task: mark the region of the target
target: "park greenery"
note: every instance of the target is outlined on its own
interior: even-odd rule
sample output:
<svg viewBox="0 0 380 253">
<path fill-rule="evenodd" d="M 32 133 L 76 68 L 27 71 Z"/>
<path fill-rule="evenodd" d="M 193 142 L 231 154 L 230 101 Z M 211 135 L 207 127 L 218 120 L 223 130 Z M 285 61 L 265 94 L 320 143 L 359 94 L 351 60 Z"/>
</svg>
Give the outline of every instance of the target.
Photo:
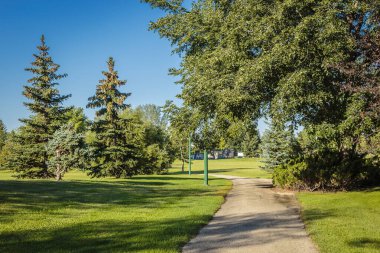
<svg viewBox="0 0 380 253">
<path fill-rule="evenodd" d="M 46 44 L 44 36 L 41 36 L 41 44 L 37 47 L 38 53 L 33 55 L 35 59 L 31 67 L 26 69 L 34 75 L 28 81 L 31 85 L 25 85 L 23 94 L 28 100 L 25 105 L 32 113 L 29 118 L 19 120 L 24 124 L 14 131 L 7 133 L 4 123 L 0 122 L 0 166 L 5 169 L 10 169 L 20 178 L 50 178 L 55 177 L 58 181 L 62 179 L 65 173 L 71 169 L 78 168 L 88 171 L 89 176 L 100 177 L 111 176 L 117 178 L 125 178 L 140 174 L 165 173 L 175 159 L 175 152 L 166 130 L 167 125 L 160 107 L 153 105 L 140 106 L 133 110 L 125 101 L 131 94 L 120 91 L 121 87 L 125 85 L 127 81 L 119 80 L 118 73 L 115 69 L 115 62 L 111 56 L 108 61 L 108 70 L 103 72 L 104 77 L 96 87 L 95 95 L 89 98 L 87 107 L 97 109 L 95 118 L 92 122 L 85 116 L 83 109 L 70 106 L 64 108 L 63 103 L 72 95 L 61 95 L 58 89 L 58 81 L 68 75 L 58 73 L 60 66 L 54 62 L 49 54 L 49 48 Z"/>
<path fill-rule="evenodd" d="M 374 252 L 380 248 L 378 218 L 380 171 L 380 2 L 371 0 L 327 0 L 287 1 L 233 0 L 194 0 L 190 6 L 183 0 L 141 0 L 167 13 L 151 23 L 149 28 L 172 43 L 173 52 L 181 56 L 181 65 L 168 71 L 176 77 L 182 89 L 178 97 L 183 103 L 168 101 L 163 105 L 146 104 L 133 107 L 129 104 L 130 94 L 126 80 L 120 80 L 114 58 L 108 57 L 101 79 L 93 88 L 93 95 L 87 99 L 87 109 L 96 111 L 93 120 L 87 117 L 83 108 L 69 106 L 71 94 L 60 94 L 60 81 L 68 76 L 60 71 L 60 65 L 53 61 L 43 35 L 30 67 L 24 69 L 32 76 L 23 87 L 24 105 L 30 112 L 29 117 L 20 119 L 21 126 L 9 131 L 0 118 L 0 252 L 38 252 L 72 252 L 80 248 L 84 252 L 178 252 L 210 219 L 223 202 L 226 194 L 232 186 L 231 181 L 211 177 L 209 187 L 202 184 L 203 160 L 189 160 L 189 154 L 227 150 L 244 153 L 245 159 L 210 159 L 210 173 L 251 178 L 272 178 L 275 186 L 300 191 L 296 195 L 302 207 L 301 213 L 308 232 L 322 253 L 355 252 Z M 263 133 L 259 133 L 259 121 L 267 122 L 268 127 Z M 191 177 L 184 173 L 190 161 L 192 166 Z"/>
<path fill-rule="evenodd" d="M 0 170 L 0 212 L 2 216 L 0 231 L 0 252 L 24 252 L 27 247 L 29 251 L 50 252 L 54 251 L 72 252 L 80 248 L 82 252 L 179 252 L 182 246 L 206 224 L 223 201 L 223 197 L 231 187 L 231 182 L 211 177 L 209 186 L 203 186 L 201 177 L 203 166 L 201 161 L 193 161 L 193 173 L 191 177 L 181 172 L 181 161 L 177 160 L 173 165 L 169 175 L 136 176 L 131 179 L 115 179 L 111 177 L 90 179 L 83 171 L 75 169 L 65 174 L 65 180 L 58 184 L 47 180 L 15 180 L 9 170 Z M 333 193 L 309 192 L 301 192 L 296 195 L 302 206 L 302 217 L 306 224 L 306 229 L 322 253 L 358 252 L 367 253 L 377 252 L 379 244 L 379 222 L 377 208 L 379 206 L 380 192 L 377 187 L 370 190 Z M 257 158 L 244 158 L 240 159 L 210 160 L 210 173 L 240 176 L 250 178 L 271 178 L 270 174 L 260 168 L 263 163 Z"/>
<path fill-rule="evenodd" d="M 378 183 L 380 179 L 379 159 L 380 119 L 380 24 L 380 6 L 378 1 L 315 1 L 286 1 L 206 0 L 194 1 L 190 9 L 180 0 L 144 0 L 156 8 L 162 9 L 167 15 L 151 23 L 151 28 L 172 43 L 175 52 L 182 56 L 181 67 L 171 70 L 171 74 L 179 77 L 178 83 L 183 87 L 180 96 L 184 103 L 177 116 L 179 123 L 183 117 L 194 121 L 186 127 L 188 133 L 195 133 L 195 140 L 200 140 L 200 148 L 212 148 L 227 140 L 237 123 L 253 127 L 259 119 L 266 118 L 271 126 L 262 139 L 263 154 L 267 161 L 266 169 L 274 172 L 274 183 L 282 187 L 312 190 L 327 190 L 346 189 Z"/>
<path fill-rule="evenodd" d="M 184 101 L 181 105 L 168 101 L 164 106 L 142 105 L 132 108 L 128 103 L 129 93 L 125 91 L 126 81 L 120 80 L 112 56 L 107 61 L 107 70 L 102 73 L 104 77 L 94 89 L 95 95 L 89 98 L 87 107 L 97 110 L 93 120 L 87 118 L 82 108 L 67 106 L 71 94 L 63 95 L 59 93 L 59 80 L 68 75 L 59 73 L 60 66 L 53 61 L 43 35 L 31 67 L 25 69 L 32 74 L 22 94 L 29 100 L 23 104 L 32 112 L 28 119 L 20 119 L 22 126 L 8 133 L 4 124 L 0 121 L 0 167 L 10 169 L 20 178 L 55 178 L 60 181 L 66 172 L 76 167 L 86 170 L 90 176 L 124 178 L 142 174 L 166 174 L 175 158 L 182 161 L 182 171 L 188 161 L 189 137 L 192 141 L 192 151 L 197 152 L 229 149 L 242 152 L 249 157 L 262 157 L 265 162 L 262 168 L 273 173 L 274 183 L 279 187 L 310 190 L 337 190 L 377 184 L 380 179 L 380 90 L 379 86 L 380 66 L 380 9 L 377 1 L 244 1 L 210 0 L 194 1 L 190 8 L 186 8 L 181 0 L 144 1 L 168 14 L 151 23 L 150 27 L 172 43 L 174 53 L 178 53 L 183 58 L 179 68 L 170 70 L 171 74 L 177 76 L 183 91 L 177 96 Z M 260 136 L 257 122 L 263 119 L 268 122 L 269 128 Z"/>
</svg>

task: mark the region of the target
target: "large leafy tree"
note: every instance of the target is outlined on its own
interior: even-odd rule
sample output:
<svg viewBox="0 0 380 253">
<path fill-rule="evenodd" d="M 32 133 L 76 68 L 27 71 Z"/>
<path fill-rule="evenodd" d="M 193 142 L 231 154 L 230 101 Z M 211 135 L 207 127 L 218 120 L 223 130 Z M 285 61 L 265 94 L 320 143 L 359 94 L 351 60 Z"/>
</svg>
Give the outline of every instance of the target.
<svg viewBox="0 0 380 253">
<path fill-rule="evenodd" d="M 318 140 L 318 135 L 323 133 L 319 130 L 328 128 L 334 138 L 325 145 L 322 153 L 308 152 L 312 156 L 317 155 L 322 160 L 327 149 L 337 157 L 332 163 L 324 163 L 324 167 L 347 164 L 351 160 L 362 159 L 365 154 L 358 154 L 358 146 L 363 136 L 372 135 L 378 131 L 378 117 L 360 116 L 357 111 L 364 115 L 375 115 L 378 107 L 378 76 L 379 70 L 376 32 L 379 28 L 377 15 L 379 8 L 379 1 L 323 1 L 315 0 L 305 1 L 291 0 L 287 1 L 205 0 L 195 1 L 190 9 L 183 8 L 182 1 L 170 0 L 158 2 L 147 0 L 152 6 L 164 9 L 168 14 L 151 24 L 151 29 L 158 31 L 161 36 L 169 39 L 175 47 L 174 51 L 182 55 L 182 62 L 180 68 L 171 70 L 172 74 L 179 76 L 182 89 L 180 96 L 186 105 L 199 111 L 210 119 L 222 122 L 231 115 L 239 119 L 250 118 L 254 121 L 265 115 L 270 117 L 274 126 L 279 129 L 295 128 L 301 124 L 311 134 L 315 134 L 311 140 Z M 360 174 L 356 173 L 348 173 L 351 182 Z M 342 169 L 338 173 L 348 172 Z"/>
<path fill-rule="evenodd" d="M 31 67 L 25 70 L 33 74 L 32 78 L 28 80 L 29 85 L 24 86 L 23 95 L 29 100 L 23 104 L 31 111 L 32 115 L 28 118 L 20 120 L 23 124 L 14 139 L 18 143 L 13 160 L 8 163 L 10 167 L 14 169 L 20 177 L 45 178 L 54 176 L 48 170 L 47 166 L 48 156 L 45 147 L 49 140 L 57 129 L 60 127 L 65 119 L 65 114 L 70 108 L 63 107 L 63 102 L 68 99 L 71 95 L 61 95 L 57 87 L 59 85 L 58 81 L 66 76 L 66 74 L 58 74 L 60 66 L 54 62 L 49 54 L 49 48 L 46 44 L 43 34 L 41 38 L 41 43 L 38 47 L 38 53 L 33 55 L 34 59 Z"/>
<path fill-rule="evenodd" d="M 136 109 L 126 109 L 120 114 L 121 118 L 128 120 L 128 125 L 125 125 L 126 132 L 126 136 L 130 143 L 134 145 L 135 155 L 137 163 L 134 169 L 134 174 L 154 174 L 152 173 L 161 174 L 166 173 L 174 160 L 174 153 L 171 141 L 168 135 L 164 125 L 161 124 L 162 120 L 156 120 L 164 115 L 157 113 L 161 110 L 153 110 L 154 112 L 150 110 L 140 110 L 138 106 Z M 151 108 L 157 108 L 159 107 L 153 106 Z"/>
<path fill-rule="evenodd" d="M 174 104 L 173 101 L 167 101 L 163 108 L 163 111 L 170 123 L 170 124 L 167 130 L 170 139 L 174 149 L 176 158 L 182 162 L 181 170 L 184 171 L 185 167 L 185 163 L 188 162 L 189 142 L 189 138 L 192 134 L 194 130 L 194 123 L 191 119 L 193 115 L 192 115 L 191 111 L 184 107 L 180 107 Z"/>
<path fill-rule="evenodd" d="M 122 92 L 119 89 L 127 83 L 123 80 L 119 80 L 118 73 L 114 68 L 115 62 L 111 56 L 108 61 L 108 71 L 103 71 L 104 79 L 100 80 L 97 86 L 95 95 L 89 98 L 88 108 L 97 108 L 96 114 L 96 118 L 91 128 L 93 134 L 93 138 L 90 143 L 90 149 L 94 159 L 91 164 L 91 170 L 90 174 L 97 177 L 104 176 L 113 176 L 118 178 L 123 177 L 129 177 L 137 173 L 138 160 L 138 156 L 136 139 L 133 131 L 127 131 L 132 129 L 134 122 L 129 118 L 124 118 L 120 117 L 120 112 L 130 106 L 124 102 L 131 94 Z"/>
<path fill-rule="evenodd" d="M 174 160 L 175 156 L 175 149 L 168 133 L 169 122 L 168 124 L 168 114 L 164 113 L 162 107 L 152 104 L 147 104 L 138 106 L 133 111 L 142 119 L 145 136 L 144 140 L 145 152 L 144 152 L 146 160 L 145 166 L 143 166 L 145 173 L 149 174 L 153 172 L 162 173 L 166 172 L 171 165 Z"/>
<path fill-rule="evenodd" d="M 135 112 L 139 114 L 143 120 L 144 121 L 148 123 L 158 127 L 162 129 L 166 129 L 168 125 L 168 122 L 167 115 L 163 113 L 162 108 L 159 106 L 152 104 L 147 104 L 143 105 L 140 105 L 135 108 Z"/>
<path fill-rule="evenodd" d="M 350 40 L 344 20 L 339 18 L 342 7 L 337 3 L 326 1 L 244 1 L 205 0 L 196 2 L 190 10 L 177 7 L 181 1 L 166 1 L 165 9 L 171 7 L 170 14 L 153 23 L 151 28 L 157 30 L 161 36 L 169 38 L 176 47 L 175 51 L 184 55 L 181 67 L 171 72 L 181 76 L 180 82 L 183 86 L 182 97 L 186 103 L 199 109 L 210 116 L 222 117 L 229 113 L 241 117 L 246 114 L 253 117 L 259 117 L 261 113 L 268 112 L 277 119 L 300 122 L 313 121 L 328 117 L 325 112 L 326 106 L 333 107 L 341 102 L 336 95 L 339 91 L 339 87 L 331 82 L 336 76 L 329 71 L 330 64 L 340 62 L 344 57 L 350 46 Z"/>
</svg>

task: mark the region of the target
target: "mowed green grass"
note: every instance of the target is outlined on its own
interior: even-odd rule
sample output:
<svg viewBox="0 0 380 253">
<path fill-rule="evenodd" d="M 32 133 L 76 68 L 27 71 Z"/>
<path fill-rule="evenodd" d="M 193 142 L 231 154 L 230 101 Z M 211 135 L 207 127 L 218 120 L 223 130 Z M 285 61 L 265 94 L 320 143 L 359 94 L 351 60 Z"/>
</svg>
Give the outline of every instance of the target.
<svg viewBox="0 0 380 253">
<path fill-rule="evenodd" d="M 380 252 L 380 188 L 375 188 L 370 190 L 353 192 L 325 193 L 299 193 L 297 196 L 303 208 L 302 215 L 305 222 L 307 230 L 320 249 L 320 253 L 373 253 Z"/>
<path fill-rule="evenodd" d="M 84 173 L 77 171 L 67 173 L 63 182 L 40 180 L 16 180 L 10 176 L 10 172 L 0 171 L 0 252 L 155 252 L 176 252 L 197 233 L 202 226 L 206 224 L 224 200 L 224 196 L 231 187 L 229 180 L 210 178 L 210 186 L 204 186 L 201 175 L 184 175 L 140 176 L 130 179 L 90 179 Z"/>
<path fill-rule="evenodd" d="M 209 164 L 208 168 L 210 173 L 236 176 L 252 178 L 272 178 L 271 174 L 262 169 L 263 163 L 260 159 L 256 158 L 237 158 L 233 159 L 225 159 L 209 160 Z M 192 173 L 197 174 L 203 174 L 204 168 L 204 164 L 203 160 L 192 160 Z M 173 165 L 173 169 L 171 171 L 176 173 L 181 174 L 181 163 L 178 159 Z M 188 165 L 189 164 L 185 163 L 185 173 L 188 173 Z"/>
</svg>

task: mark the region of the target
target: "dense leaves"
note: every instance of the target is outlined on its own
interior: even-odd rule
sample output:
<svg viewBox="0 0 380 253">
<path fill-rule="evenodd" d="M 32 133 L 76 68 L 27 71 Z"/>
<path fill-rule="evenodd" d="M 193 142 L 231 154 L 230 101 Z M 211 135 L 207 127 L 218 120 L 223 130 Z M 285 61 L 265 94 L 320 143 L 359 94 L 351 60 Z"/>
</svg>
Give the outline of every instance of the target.
<svg viewBox="0 0 380 253">
<path fill-rule="evenodd" d="M 280 130 L 275 138 L 264 136 L 268 164 L 272 169 L 279 165 L 287 165 L 292 157 L 285 152 L 287 140 L 296 136 L 287 134 L 287 129 L 296 129 L 301 126 L 305 130 L 302 137 L 309 140 L 308 146 L 293 156 L 307 162 L 305 166 L 311 171 L 317 166 L 320 175 L 314 178 L 318 185 L 323 185 L 324 179 L 332 187 L 347 187 L 369 178 L 364 176 L 369 155 L 373 158 L 369 163 L 376 164 L 377 151 L 376 140 L 380 127 L 378 110 L 379 106 L 379 1 L 321 1 L 317 0 L 295 1 L 198 0 L 188 10 L 181 7 L 167 9 L 173 1 L 161 1 L 152 5 L 169 12 L 152 24 L 150 28 L 171 41 L 175 51 L 183 57 L 180 68 L 171 70 L 172 74 L 180 77 L 179 84 L 183 85 L 181 96 L 185 106 L 202 115 L 205 125 L 200 129 L 213 129 L 216 122 L 217 128 L 228 129 L 233 125 L 233 119 L 257 121 L 262 116 L 270 117 L 273 127 Z"/>
</svg>

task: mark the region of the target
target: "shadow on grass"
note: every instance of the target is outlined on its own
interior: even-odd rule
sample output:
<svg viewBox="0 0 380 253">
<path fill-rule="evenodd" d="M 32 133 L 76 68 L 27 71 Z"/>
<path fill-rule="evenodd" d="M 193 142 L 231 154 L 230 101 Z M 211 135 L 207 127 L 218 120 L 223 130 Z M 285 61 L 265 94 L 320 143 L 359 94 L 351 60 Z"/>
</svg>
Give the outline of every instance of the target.
<svg viewBox="0 0 380 253">
<path fill-rule="evenodd" d="M 307 223 L 312 222 L 319 220 L 325 219 L 325 218 L 337 216 L 332 212 L 327 210 L 316 209 L 316 208 L 314 209 L 309 209 L 303 210 L 302 215 L 303 220 Z"/>
<path fill-rule="evenodd" d="M 90 208 L 95 204 L 104 205 L 105 208 L 110 205 L 127 205 L 130 207 L 135 207 L 164 206 L 176 202 L 185 197 L 195 193 L 198 195 L 215 195 L 217 194 L 206 188 L 192 187 L 181 187 L 188 178 L 162 177 L 151 178 L 145 177 L 137 177 L 132 180 L 118 181 L 98 181 L 94 180 L 84 181 L 64 181 L 60 182 L 46 181 L 0 180 L 0 203 L 6 205 L 9 212 L 16 212 L 24 210 L 40 211 L 48 209 L 55 209 L 75 206 L 77 208 Z M 6 211 L 4 209 L 0 214 L 2 218 Z M 172 182 L 176 179 L 176 183 Z"/>
<path fill-rule="evenodd" d="M 148 250 L 151 252 L 178 252 L 183 245 L 189 240 L 191 236 L 195 235 L 201 226 L 205 225 L 212 216 L 190 216 L 185 219 L 165 219 L 152 223 L 141 221 L 128 222 L 109 220 L 79 223 L 62 228 L 54 229 L 40 229 L 26 230 L 8 233 L 1 233 L 0 238 L 1 242 L 0 247 L 0 252 L 10 252 L 14 253 L 21 252 L 78 252 L 82 253 L 87 252 L 138 252 Z"/>
<path fill-rule="evenodd" d="M 372 238 L 360 238 L 358 239 L 349 241 L 348 244 L 349 245 L 352 247 L 361 248 L 371 249 L 375 249 L 379 250 L 380 248 L 380 239 Z"/>
<path fill-rule="evenodd" d="M 189 209 L 188 200 L 181 200 L 190 196 L 219 196 L 218 192 L 206 187 L 199 187 L 195 182 L 188 182 L 189 179 L 180 177 L 161 176 L 143 177 L 126 180 L 104 181 L 99 180 L 67 181 L 59 182 L 35 180 L 31 181 L 21 180 L 0 180 L 0 225 L 7 225 L 8 229 L 0 232 L 0 252 L 133 252 L 146 250 L 157 251 L 173 250 L 175 252 L 193 236 L 204 225 L 211 219 L 211 215 L 188 214 L 176 216 L 170 208 L 167 215 L 165 209 L 183 205 Z M 147 210 L 151 213 L 148 220 L 139 218 L 135 220 L 131 219 L 125 220 L 112 216 L 104 220 L 99 219 L 92 222 L 88 222 L 89 215 L 96 215 L 100 212 L 108 212 L 117 216 L 117 212 L 127 212 L 132 209 L 135 213 L 138 210 Z M 28 213 L 41 215 L 42 219 L 48 219 L 61 225 L 41 228 L 21 225 L 28 223 Z M 76 220 L 69 224 L 64 219 L 76 219 L 71 210 L 75 210 L 74 215 L 79 211 L 83 211 Z M 155 219 L 155 209 L 161 213 Z M 183 185 L 193 183 L 193 187 Z M 130 209 L 120 209 L 126 206 Z M 17 228 L 8 228 L 12 225 Z M 32 224 L 36 224 L 34 219 Z"/>
<path fill-rule="evenodd" d="M 112 220 L 112 218 L 100 221 L 79 223 L 61 228 L 49 229 L 34 229 L 10 232 L 0 234 L 0 252 L 89 252 L 140 252 L 145 250 L 151 252 L 178 252 L 184 244 L 190 240 L 199 230 L 204 225 L 210 220 L 211 216 L 203 215 L 190 215 L 180 218 L 166 217 L 153 222 L 137 220 L 133 221 Z M 292 240 L 296 238 L 303 239 L 306 235 L 289 234 L 289 230 L 300 230 L 304 228 L 295 214 L 290 210 L 261 213 L 254 215 L 242 215 L 220 216 L 213 218 L 217 221 L 204 228 L 210 237 L 204 237 L 196 247 L 201 247 L 195 252 L 205 252 L 219 248 L 221 241 L 229 241 L 229 248 L 233 249 L 249 245 L 263 245 L 270 244 L 279 240 Z M 250 236 L 252 231 L 264 231 L 259 233 L 253 242 Z M 204 244 L 215 248 L 208 248 L 204 251 Z M 272 229 L 276 230 L 275 235 Z"/>
<path fill-rule="evenodd" d="M 215 168 L 217 169 L 209 169 L 209 173 L 225 173 L 232 172 L 236 170 L 258 170 L 260 169 L 252 168 L 237 168 L 223 169 L 219 169 Z M 188 174 L 188 170 L 185 170 L 184 172 L 180 171 L 170 172 L 168 173 L 174 175 L 184 174 Z M 195 170 L 191 172 L 193 173 L 191 174 L 203 174 L 203 170 Z"/>
<path fill-rule="evenodd" d="M 379 192 L 380 191 L 380 187 L 373 187 L 365 189 L 362 191 L 370 193 L 373 192 Z"/>
</svg>

